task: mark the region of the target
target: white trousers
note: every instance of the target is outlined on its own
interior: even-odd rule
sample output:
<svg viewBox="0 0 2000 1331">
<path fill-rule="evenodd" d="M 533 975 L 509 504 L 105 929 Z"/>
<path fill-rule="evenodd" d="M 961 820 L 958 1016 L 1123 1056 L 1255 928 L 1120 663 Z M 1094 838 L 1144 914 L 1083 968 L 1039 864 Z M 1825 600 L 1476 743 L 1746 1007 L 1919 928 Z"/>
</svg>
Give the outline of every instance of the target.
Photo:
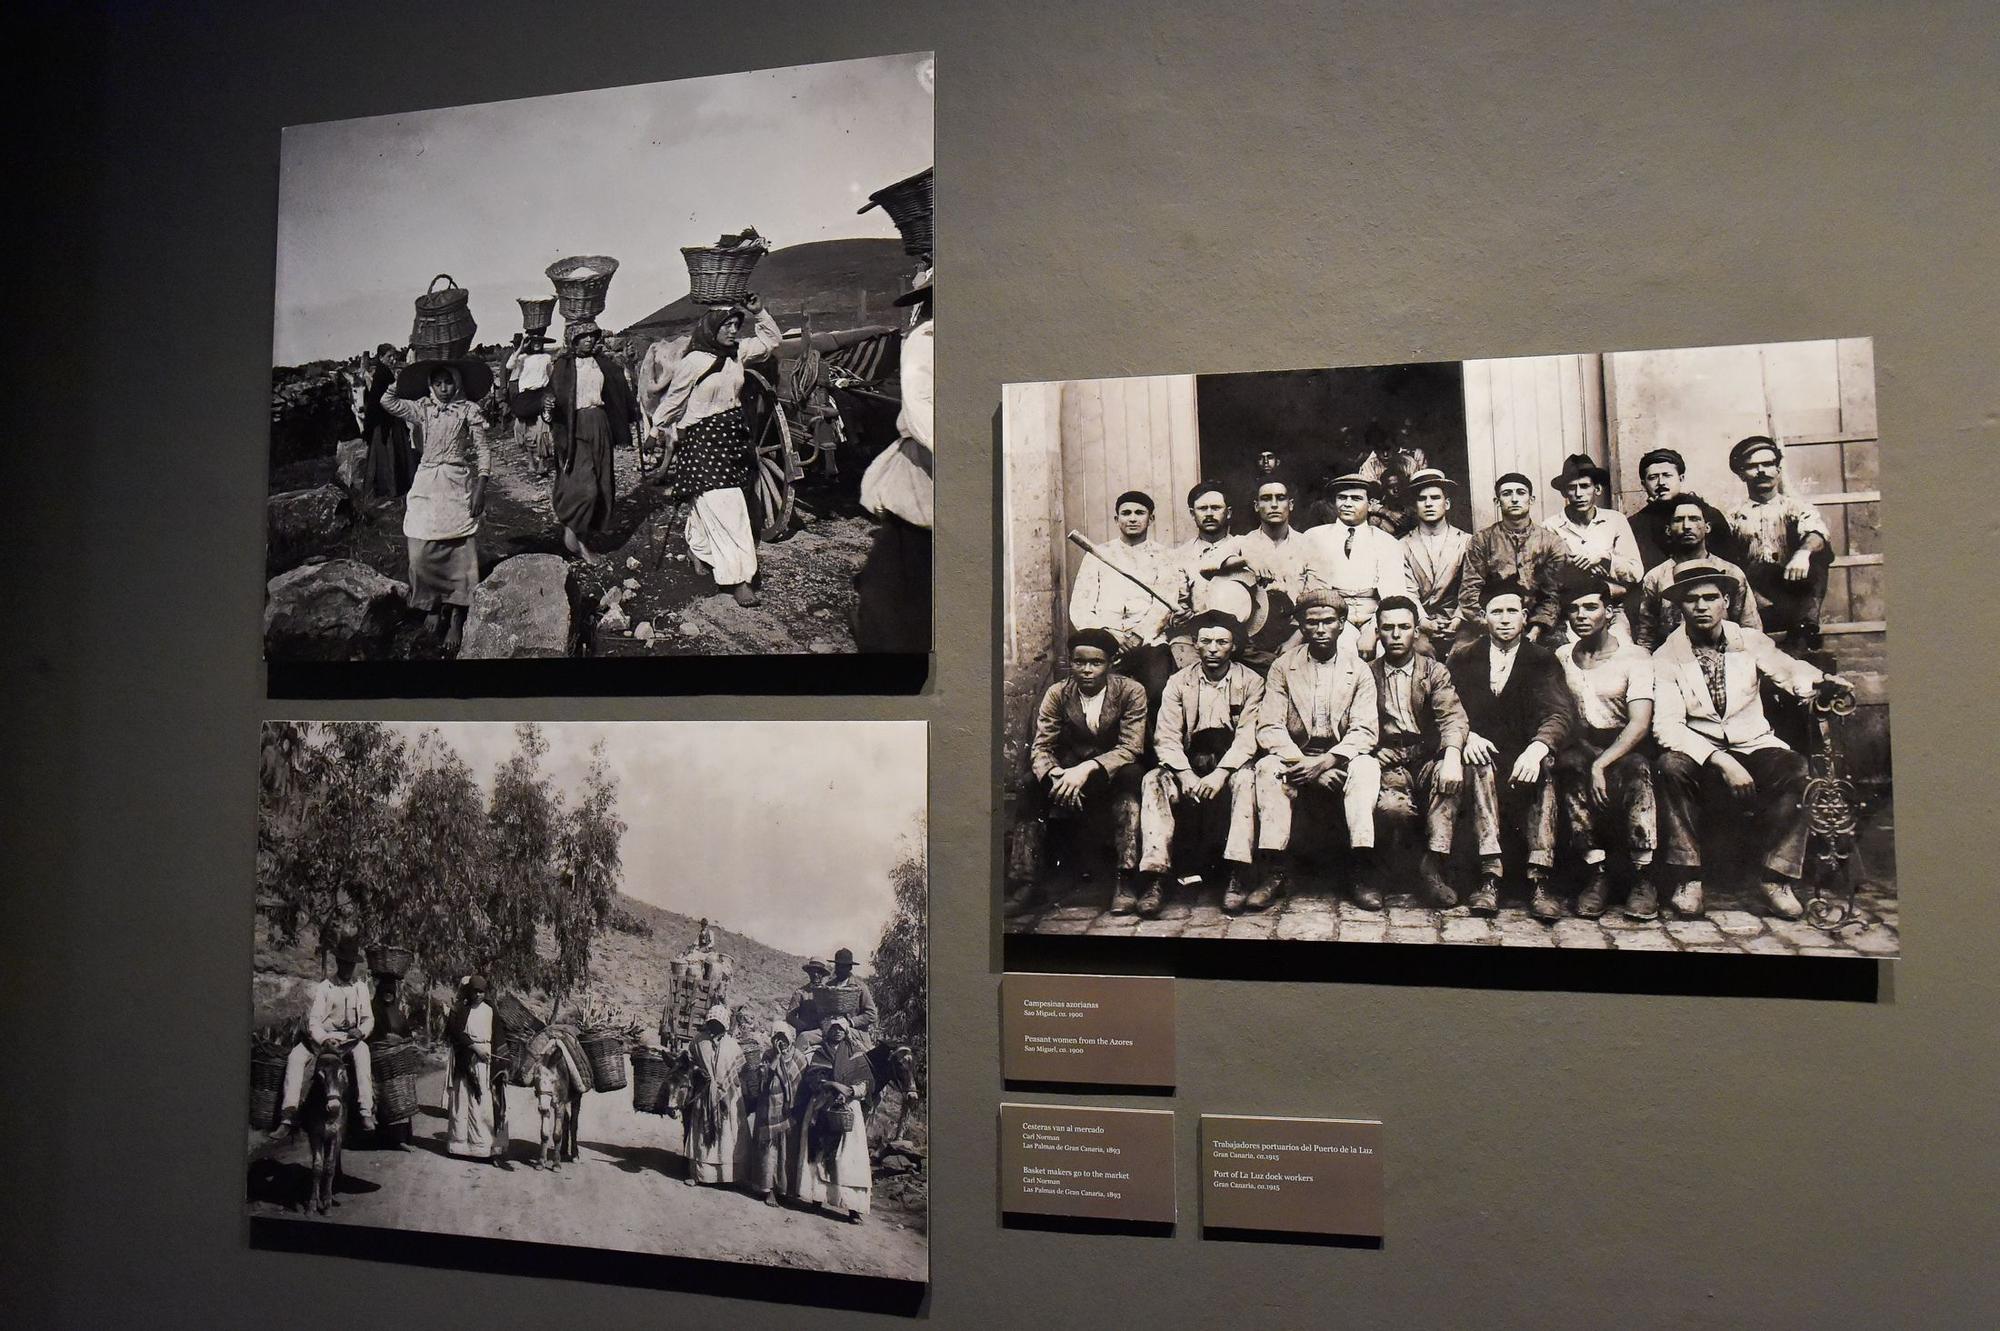
<svg viewBox="0 0 2000 1331">
<path fill-rule="evenodd" d="M 304 1042 L 293 1045 L 287 1057 L 282 1113 L 287 1117 L 295 1116 L 302 1102 L 306 1081 L 314 1056 Z M 355 1092 L 362 1125 L 373 1128 L 375 1105 L 369 1047 L 365 1042 L 358 1042 L 348 1048 L 354 1067 Z"/>
</svg>

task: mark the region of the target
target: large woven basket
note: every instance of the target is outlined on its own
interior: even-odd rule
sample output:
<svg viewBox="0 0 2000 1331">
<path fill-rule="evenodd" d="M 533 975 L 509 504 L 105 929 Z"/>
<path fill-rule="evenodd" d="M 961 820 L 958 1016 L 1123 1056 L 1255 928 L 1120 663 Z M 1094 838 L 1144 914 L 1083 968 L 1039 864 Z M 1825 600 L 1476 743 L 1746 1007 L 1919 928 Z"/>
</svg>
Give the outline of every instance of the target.
<svg viewBox="0 0 2000 1331">
<path fill-rule="evenodd" d="M 391 945 L 375 944 L 366 949 L 366 959 L 370 972 L 376 975 L 400 978 L 407 973 L 414 961 L 414 955 L 411 949 Z"/>
<path fill-rule="evenodd" d="M 821 1022 L 832 1016 L 838 1015 L 851 1017 L 860 1011 L 861 990 L 857 988 L 823 987 L 814 991 L 815 1005 Z"/>
<path fill-rule="evenodd" d="M 742 301 L 749 293 L 749 276 L 767 251 L 760 247 L 726 248 L 714 246 L 682 247 L 682 253 L 689 272 L 690 298 L 697 303 L 714 306 L 726 306 Z"/>
<path fill-rule="evenodd" d="M 286 1065 L 285 1057 L 253 1053 L 251 1065 L 251 1088 L 249 1124 L 252 1128 L 268 1131 L 275 1127 L 279 1119 Z"/>
<path fill-rule="evenodd" d="M 620 263 L 612 256 L 586 255 L 560 259 L 544 271 L 555 287 L 561 314 L 566 321 L 588 318 L 593 319 L 605 309 L 608 287 Z"/>
<path fill-rule="evenodd" d="M 423 1061 L 416 1044 L 405 1042 L 371 1050 L 371 1067 L 377 1094 L 378 1120 L 385 1125 L 406 1121 L 414 1116 L 418 1108 L 417 1080 Z"/>
<path fill-rule="evenodd" d="M 590 1070 L 595 1090 L 610 1091 L 626 1088 L 627 1083 L 625 1064 L 625 1038 L 620 1035 L 583 1036 L 581 1044 L 590 1066 Z"/>
<path fill-rule="evenodd" d="M 558 297 L 535 298 L 517 298 L 517 302 L 521 308 L 525 333 L 544 333 L 551 324 Z"/>
<path fill-rule="evenodd" d="M 448 274 L 440 274 L 432 280 L 430 289 L 415 300 L 415 314 L 410 341 L 413 360 L 454 359 L 462 356 L 471 345 L 477 326 L 469 308 L 469 291 L 458 287 Z M 429 354 L 437 350 L 456 347 L 456 351 L 443 355 Z M 449 284 L 442 290 L 437 289 L 438 281 Z"/>
<path fill-rule="evenodd" d="M 548 1025 L 512 992 L 503 992 L 494 1000 L 493 1005 L 499 1029 L 496 1033 L 497 1043 L 523 1040 L 542 1031 Z"/>
<path fill-rule="evenodd" d="M 667 1108 L 666 1097 L 669 1060 L 663 1052 L 655 1049 L 641 1048 L 631 1052 L 632 1078 L 631 1082 L 633 1110 L 641 1113 L 664 1114 Z"/>
<path fill-rule="evenodd" d="M 933 253 L 934 167 L 922 171 L 875 192 L 869 196 L 870 202 L 857 211 L 863 213 L 876 206 L 882 207 L 901 234 L 906 254 L 928 257 Z"/>
</svg>

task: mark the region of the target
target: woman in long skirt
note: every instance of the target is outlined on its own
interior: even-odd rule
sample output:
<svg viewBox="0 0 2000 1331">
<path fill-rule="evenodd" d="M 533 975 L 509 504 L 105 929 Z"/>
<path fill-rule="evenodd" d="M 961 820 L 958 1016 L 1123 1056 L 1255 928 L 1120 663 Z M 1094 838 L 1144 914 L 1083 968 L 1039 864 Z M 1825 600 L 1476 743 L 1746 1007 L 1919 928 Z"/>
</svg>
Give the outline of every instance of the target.
<svg viewBox="0 0 2000 1331">
<path fill-rule="evenodd" d="M 757 541 L 744 490 L 752 475 L 754 445 L 742 404 L 746 362 L 774 355 L 783 337 L 777 323 L 753 293 L 741 306 L 709 308 L 691 331 L 689 346 L 675 366 L 670 385 L 654 409 L 651 427 L 669 438 L 671 457 L 668 479 L 675 493 L 693 500 L 684 533 L 691 556 L 738 603 L 750 607 L 760 600 L 752 584 L 757 574 Z M 740 335 L 746 317 L 753 322 L 752 334 Z"/>
<path fill-rule="evenodd" d="M 555 465 L 551 507 L 562 526 L 565 548 L 591 565 L 601 564 L 604 557 L 590 548 L 585 538 L 608 531 L 616 497 L 613 448 L 630 445 L 640 413 L 620 363 L 605 351 L 601 334 L 595 322 L 583 317 L 565 325 L 566 351 L 556 358 L 541 408 L 551 427 Z"/>
<path fill-rule="evenodd" d="M 491 464 L 487 421 L 475 402 L 492 387 L 491 369 L 479 359 L 415 362 L 398 375 L 396 393 L 381 399 L 382 409 L 409 425 L 421 442 L 422 456 L 407 498 L 403 527 L 407 542 L 411 606 L 425 611 L 434 632 L 442 625 L 442 645 L 447 654 L 458 650 L 466 614 L 479 579 L 476 539 Z"/>
<path fill-rule="evenodd" d="M 688 1163 L 687 1184 L 726 1184 L 735 1182 L 738 1122 L 740 1112 L 742 1051 L 728 1031 L 729 1011 L 720 1003 L 709 1010 L 701 1034 L 693 1044 L 694 1075 L 692 1091 L 684 1111 L 684 1147 Z"/>
<path fill-rule="evenodd" d="M 843 1214 L 849 1223 L 860 1224 L 869 1212 L 872 1187 L 872 1171 L 862 1106 L 872 1093 L 875 1078 L 866 1055 L 854 1042 L 848 1019 L 836 1016 L 824 1023 L 822 1042 L 805 1070 L 804 1079 L 809 1092 L 808 1120 L 805 1135 L 806 1157 L 801 1166 L 800 1200 Z"/>
<path fill-rule="evenodd" d="M 756 1094 L 752 1101 L 751 1126 L 752 1151 L 749 1178 L 750 1191 L 761 1196 L 767 1206 L 778 1206 L 780 1196 L 797 1197 L 799 1189 L 794 1130 L 801 1113 L 801 1082 L 807 1058 L 795 1048 L 795 1029 L 783 1021 L 773 1022 L 768 1046 L 761 1060 Z"/>
<path fill-rule="evenodd" d="M 448 1153 L 463 1158 L 496 1161 L 500 1153 L 495 1130 L 495 1096 L 505 1092 L 491 1077 L 494 1009 L 485 1001 L 485 978 L 475 976 L 468 982 L 464 1005 L 455 1011 L 448 1026 L 449 1046 L 447 1105 L 449 1118 Z"/>
</svg>

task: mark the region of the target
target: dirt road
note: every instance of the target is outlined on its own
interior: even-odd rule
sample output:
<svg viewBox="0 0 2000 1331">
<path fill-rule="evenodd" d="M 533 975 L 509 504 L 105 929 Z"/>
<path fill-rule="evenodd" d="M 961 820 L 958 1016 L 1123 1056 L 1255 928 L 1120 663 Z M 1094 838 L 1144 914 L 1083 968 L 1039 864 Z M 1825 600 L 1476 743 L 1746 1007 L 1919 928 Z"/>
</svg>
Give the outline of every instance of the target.
<svg viewBox="0 0 2000 1331">
<path fill-rule="evenodd" d="M 872 1214 L 858 1227 L 814 1211 L 771 1207 L 737 1189 L 684 1186 L 679 1121 L 634 1111 L 627 1091 L 587 1094 L 582 1102 L 578 1160 L 550 1173 L 532 1167 L 540 1152 L 532 1092 L 506 1087 L 511 1147 L 501 1166 L 446 1155 L 442 1071 L 423 1076 L 412 1144 L 402 1151 L 349 1147 L 329 1222 L 590 1247 L 916 1280 L 928 1278 L 928 1257 L 923 1192 L 876 1181 Z M 274 1152 L 263 1145 L 264 1134 L 251 1132 L 248 1207 L 251 1216 L 321 1219 L 298 1207 L 305 1190 L 308 1156 L 302 1133 Z"/>
</svg>

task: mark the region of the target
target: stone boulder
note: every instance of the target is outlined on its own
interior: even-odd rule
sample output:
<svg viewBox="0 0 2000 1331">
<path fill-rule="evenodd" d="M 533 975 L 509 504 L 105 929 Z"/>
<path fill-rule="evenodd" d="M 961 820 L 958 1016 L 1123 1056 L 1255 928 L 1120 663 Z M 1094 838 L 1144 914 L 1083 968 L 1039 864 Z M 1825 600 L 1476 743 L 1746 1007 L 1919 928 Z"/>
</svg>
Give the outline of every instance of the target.
<svg viewBox="0 0 2000 1331">
<path fill-rule="evenodd" d="M 369 481 L 368 446 L 365 440 L 353 439 L 340 442 L 335 448 L 336 464 L 335 474 L 338 484 L 352 496 L 360 497 L 365 494 Z"/>
<path fill-rule="evenodd" d="M 358 561 L 342 559 L 303 565 L 269 581 L 264 619 L 265 653 L 268 660 L 337 660 L 368 659 L 384 655 L 390 638 L 407 606 L 406 587 Z"/>
<path fill-rule="evenodd" d="M 328 484 L 306 490 L 290 491 L 271 495 L 267 502 L 267 536 L 270 560 L 280 565 L 295 563 L 346 538 L 358 515 L 352 499 L 340 486 Z"/>
<path fill-rule="evenodd" d="M 575 572 L 567 559 L 549 553 L 514 556 L 497 564 L 474 593 L 459 653 L 459 659 L 502 659 L 563 657 L 576 654 L 581 644 L 584 619 Z"/>
</svg>

